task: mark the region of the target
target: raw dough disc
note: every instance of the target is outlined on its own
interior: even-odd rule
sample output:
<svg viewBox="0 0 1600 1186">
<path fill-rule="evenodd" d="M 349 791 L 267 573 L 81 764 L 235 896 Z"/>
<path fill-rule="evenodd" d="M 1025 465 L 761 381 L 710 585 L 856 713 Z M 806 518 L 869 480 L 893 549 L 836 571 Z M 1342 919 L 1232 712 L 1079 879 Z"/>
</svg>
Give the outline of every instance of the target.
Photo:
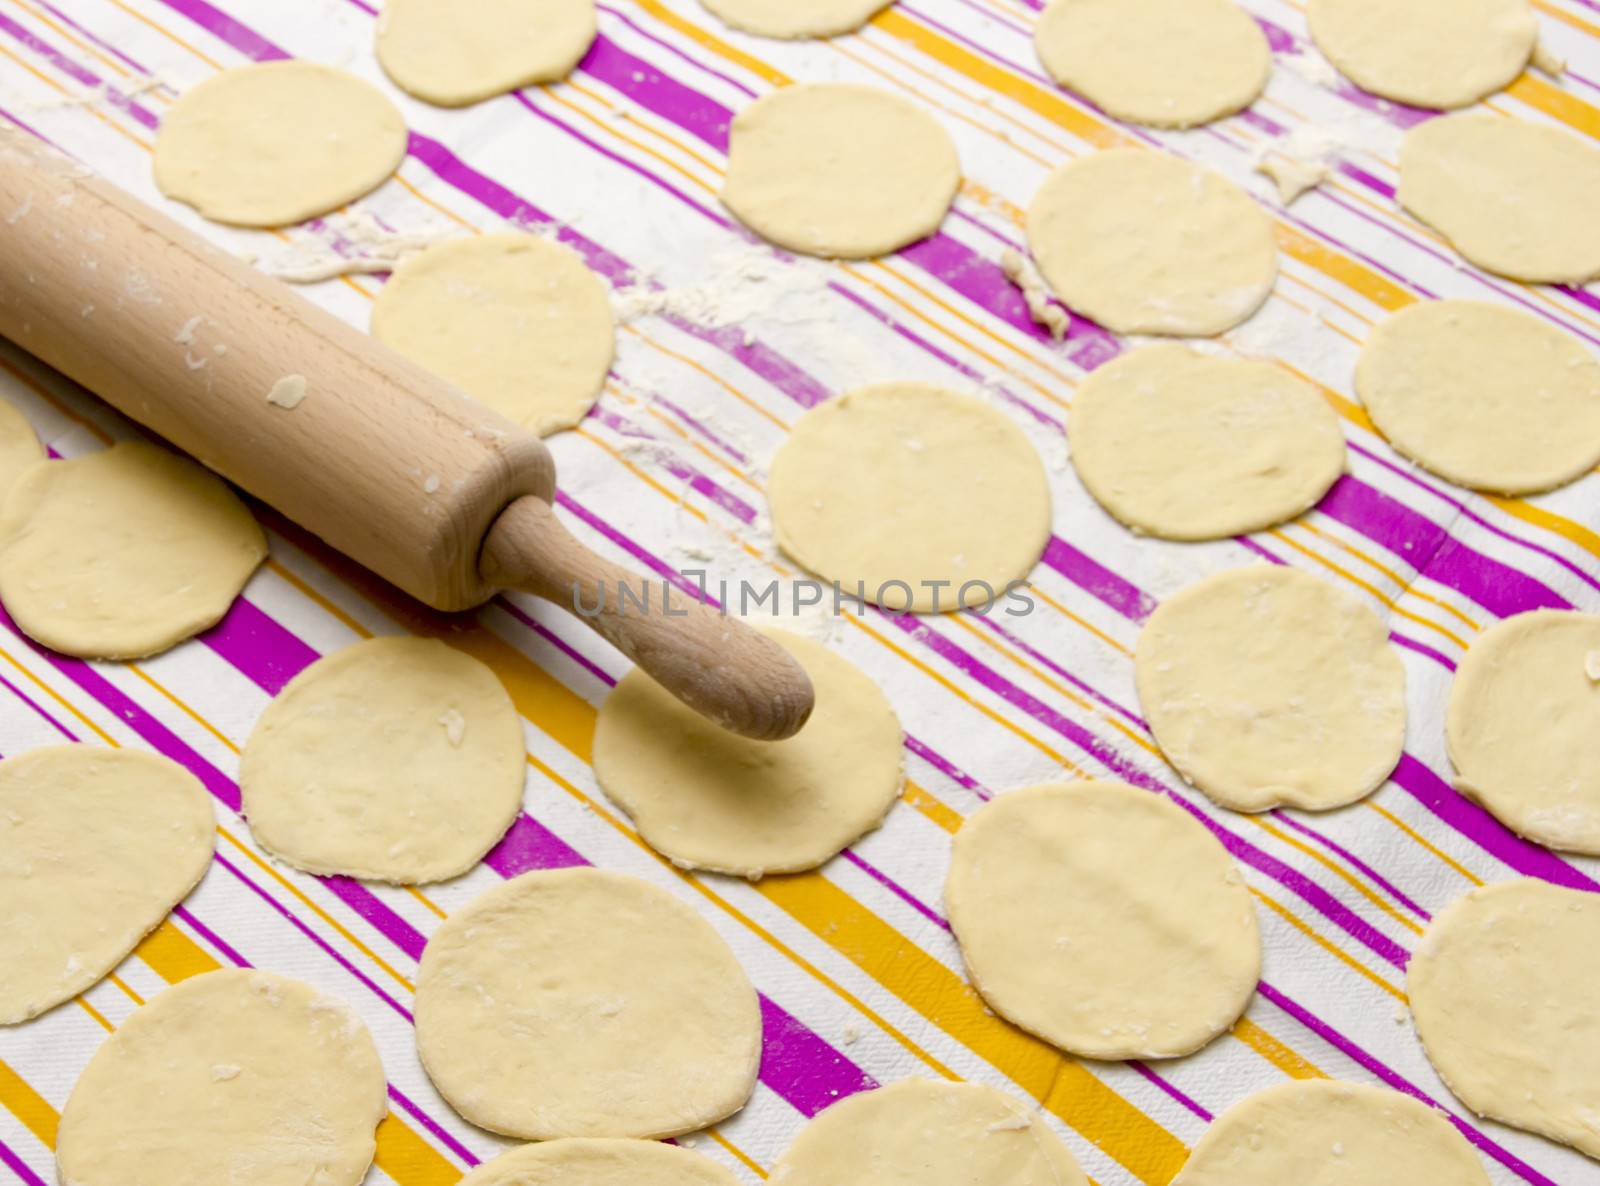
<svg viewBox="0 0 1600 1186">
<path fill-rule="evenodd" d="M 1503 88 L 1521 73 L 1533 52 L 1538 35 L 1537 22 L 1527 0 L 1310 0 L 1307 16 L 1313 40 L 1339 70 L 1366 91 L 1407 104 L 1429 108 L 1465 107 Z"/>
<path fill-rule="evenodd" d="M 1498 115 L 1463 113 L 1430 120 L 1410 130 L 1401 144 L 1398 201 L 1415 216 L 1444 234 L 1466 259 L 1492 272 L 1528 282 L 1582 284 L 1600 275 L 1600 218 L 1595 218 L 1594 195 L 1600 191 L 1600 150 L 1564 130 Z"/>
<path fill-rule="evenodd" d="M 7 492 L 25 469 L 44 458 L 45 454 L 31 425 L 23 414 L 10 403 L 0 398 L 0 507 L 4 502 Z"/>
<path fill-rule="evenodd" d="M 1553 848 L 1600 856 L 1600 616 L 1540 609 L 1510 617 L 1475 638 L 1454 677 L 1446 719 L 1447 748 L 1457 773 L 1456 787 L 1521 836 Z"/>
<path fill-rule="evenodd" d="M 376 53 L 383 70 L 403 89 L 427 102 L 450 107 L 466 105 L 532 84 L 563 79 L 586 53 L 597 32 L 594 0 L 476 0 L 468 5 L 455 0 L 387 0 L 377 22 Z"/>
<path fill-rule="evenodd" d="M 398 268 L 374 302 L 371 325 L 374 336 L 511 419 L 545 434 L 577 424 L 595 403 L 613 359 L 615 330 L 607 286 L 569 248 L 548 239 L 513 232 L 447 241 L 431 247 Z"/>
<path fill-rule="evenodd" d="M 245 814 L 256 841 L 290 864 L 320 874 L 338 874 L 408 884 L 443 880 L 469 870 L 499 840 L 519 812 L 524 780 L 524 746 L 520 719 L 506 691 L 486 665 L 437 641 L 412 638 L 381 638 L 358 643 L 318 660 L 295 677 L 264 710 L 242 752 L 239 780 Z"/>
<path fill-rule="evenodd" d="M 1261 93 L 1271 73 L 1271 55 L 1265 36 L 1251 17 L 1229 0 L 1054 0 L 1038 20 L 1034 43 L 1043 66 L 1060 84 L 1082 95 L 1116 118 L 1157 127 L 1186 128 L 1210 122 L 1245 108 Z"/>
<path fill-rule="evenodd" d="M 137 658 L 159 653 L 220 621 L 267 552 L 266 538 L 244 505 L 220 479 L 193 462 L 147 443 L 125 442 L 98 453 L 32 467 L 14 484 L 0 515 L 0 601 L 25 633 L 53 650 L 89 658 Z"/>
<path fill-rule="evenodd" d="M 622 679 L 601 707 L 595 731 L 593 765 L 602 789 L 629 814 L 647 842 L 679 865 L 753 877 L 815 868 L 880 823 L 898 797 L 902 783 L 902 734 L 898 718 L 874 682 L 849 662 L 814 641 L 783 631 L 765 632 L 799 660 L 816 692 L 816 707 L 800 734 L 782 741 L 754 741 L 719 728 L 683 704 L 637 667 Z"/>
<path fill-rule="evenodd" d="M 273 227 L 296 223 L 331 211 L 375 189 L 392 174 L 405 156 L 409 134 L 399 111 L 379 90 L 345 71 L 300 61 L 276 61 L 228 69 L 190 89 L 163 116 L 154 151 L 155 183 L 166 196 L 190 204 L 208 219 L 242 226 Z"/>
<path fill-rule="evenodd" d="M 887 90 L 852 84 L 824 83 L 787 85 L 746 106 L 732 121 L 726 179 L 720 198 L 738 219 L 764 238 L 791 250 L 823 257 L 862 258 L 883 255 L 936 232 L 960 184 L 960 163 L 948 132 L 922 107 Z"/>
<path fill-rule="evenodd" d="M 972 815 L 957 834 L 945 892 L 946 906 L 973 984 L 996 1013 L 1063 1050 L 1094 1059 L 1165 1058 L 1192 1053 L 1230 1027 L 1247 1007 L 1260 975 L 1261 946 L 1253 900 L 1229 855 L 1203 825 L 1166 797 L 1112 782 L 1088 781 L 1007 791 Z"/>
<path fill-rule="evenodd" d="M 701 0 L 704 7 L 730 27 L 759 36 L 784 39 L 827 38 L 848 33 L 858 28 L 894 0 L 809 0 L 805 3 L 797 3 L 793 0 Z"/>
<path fill-rule="evenodd" d="M 1600 363 L 1569 333 L 1527 314 L 1497 305 L 1461 300 L 1419 302 L 1386 319 L 1370 334 L 1356 371 L 1356 389 L 1376 425 L 1401 453 L 1450 481 L 1478 489 L 1513 495 L 1543 491 L 1579 478 L 1600 462 Z"/>
<path fill-rule="evenodd" d="M 1283 1083 L 1252 1094 L 1223 1113 L 1195 1146 L 1172 1186 L 1283 1186 L 1297 1182 L 1328 1186 L 1371 1186 L 1378 1182 L 1409 1186 L 1489 1186 L 1490 1181 L 1470 1145 L 1443 1115 L 1413 1098 L 1382 1088 L 1325 1080 Z"/>
<path fill-rule="evenodd" d="M 1009 582 L 1022 582 L 1042 554 L 1051 532 L 1050 492 L 1042 462 L 1024 434 L 1005 415 L 981 401 L 924 383 L 893 383 L 856 389 L 815 407 L 800 418 L 771 464 L 768 492 L 776 538 L 783 551 L 807 569 L 841 585 L 847 597 L 864 587 L 866 600 L 891 608 L 926 612 L 984 605 L 1002 596 Z"/>
<path fill-rule="evenodd" d="M 1157 744 L 1184 779 L 1233 811 L 1258 812 L 1285 805 L 1323 811 L 1357 801 L 1383 783 L 1401 757 L 1406 722 L 1405 673 L 1381 620 L 1364 602 L 1340 588 L 1291 568 L 1256 565 L 1228 570 L 1193 583 L 1163 602 L 1147 622 L 1136 645 L 1136 689 Z"/>
<path fill-rule="evenodd" d="M 1210 357 L 1176 344 L 1157 344 L 1140 349 L 1096 369 L 1077 391 L 1068 422 L 1071 460 L 1080 479 L 1104 508 L 1136 532 L 1180 540 L 1215 539 L 1262 529 L 1293 518 L 1317 502 L 1344 471 L 1345 445 L 1336 414 L 1315 388 L 1271 363 Z"/>
<path fill-rule="evenodd" d="M 415 999 L 416 1038 L 423 1064 L 440 1093 L 469 1121 L 496 1132 L 532 1140 L 577 1136 L 664 1137 L 703 1129 L 740 1109 L 753 1089 L 761 1051 L 761 1018 L 755 991 L 726 944 L 692 909 L 641 879 L 589 868 L 528 872 L 488 891 L 439 926 L 423 952 Z"/>
<path fill-rule="evenodd" d="M 1277 253 L 1270 220 L 1241 189 L 1219 174 L 1158 152 L 1139 149 L 1114 149 L 1095 153 L 1057 168 L 1042 184 L 1027 211 L 1027 236 L 1035 261 L 1056 295 L 1069 307 L 1115 332 L 1203 336 L 1218 334 L 1244 321 L 1266 300 L 1277 274 Z"/>
<path fill-rule="evenodd" d="M 558 1140 L 515 1148 L 479 1166 L 463 1178 L 458 1186 L 738 1186 L 731 1172 L 714 1161 L 684 1149 L 655 1142 L 633 1140 L 580 1138 Z"/>
<path fill-rule="evenodd" d="M 804 1127 L 781 1157 L 770 1180 L 786 1186 L 1087 1186 L 1087 1181 L 1068 1149 L 1042 1121 L 1036 1109 L 985 1085 L 912 1079 L 856 1094 L 831 1105 Z"/>
<path fill-rule="evenodd" d="M 1407 987 L 1410 1007 L 1424 1049 L 1440 1076 L 1462 1102 L 1479 1115 L 1534 1132 L 1600 1159 L 1600 1006 L 1593 988 L 1600 979 L 1600 895 L 1558 887 L 1527 877 L 1472 890 L 1434 918 L 1408 965 Z"/>
<path fill-rule="evenodd" d="M 247 1182 L 254 1186 L 354 1186 L 363 1179 L 375 1152 L 374 1130 L 388 1110 L 384 1071 L 368 1028 L 347 1004 L 296 980 L 255 970 L 229 969 L 197 975 L 165 991 L 134 1012 L 99 1048 L 77 1081 L 61 1117 L 56 1154 L 61 1181 L 78 1186 L 209 1186 Z"/>
<path fill-rule="evenodd" d="M 0 1025 L 29 1019 L 91 987 L 118 964 L 201 880 L 214 848 L 212 808 L 204 788 L 180 766 L 151 754 L 81 745 L 37 749 L 0 762 L 0 900 L 6 907 L 0 938 Z"/>
</svg>

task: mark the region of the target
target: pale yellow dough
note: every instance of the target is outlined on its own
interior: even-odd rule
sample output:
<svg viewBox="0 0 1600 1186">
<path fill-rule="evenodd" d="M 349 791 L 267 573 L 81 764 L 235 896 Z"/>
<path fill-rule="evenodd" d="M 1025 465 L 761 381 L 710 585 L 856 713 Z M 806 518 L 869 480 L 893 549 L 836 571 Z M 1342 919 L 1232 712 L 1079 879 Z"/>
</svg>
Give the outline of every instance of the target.
<svg viewBox="0 0 1600 1186">
<path fill-rule="evenodd" d="M 850 32 L 860 27 L 878 11 L 888 6 L 893 0 L 718 0 L 700 0 L 705 8 L 730 27 L 762 37 L 785 39 L 829 38 Z"/>
<path fill-rule="evenodd" d="M 453 240 L 434 245 L 398 268 L 374 302 L 370 327 L 376 337 L 509 418 L 545 434 L 576 425 L 594 405 L 614 357 L 615 333 L 608 288 L 571 249 L 549 239 L 514 232 Z"/>
<path fill-rule="evenodd" d="M 1193 583 L 1162 603 L 1146 624 L 1136 646 L 1135 673 L 1138 696 L 1158 745 L 1183 778 L 1226 807 L 1252 813 L 1284 805 L 1324 811 L 1359 800 L 1384 782 L 1401 757 L 1406 724 L 1405 673 L 1382 621 L 1362 600 L 1338 587 L 1291 568 L 1254 565 L 1225 571 Z"/>
<path fill-rule="evenodd" d="M 61 1117 L 56 1155 L 61 1182 L 81 1186 L 355 1186 L 365 1175 L 375 1152 L 374 1130 L 388 1111 L 384 1070 L 366 1025 L 346 1003 L 295 980 L 262 971 L 230 969 L 196 975 L 161 993 L 135 1011 L 99 1048 L 75 1085 Z"/>
<path fill-rule="evenodd" d="M 757 995 L 732 953 L 710 925 L 680 900 L 638 878 L 587 868 L 529 872 L 495 887 L 456 912 L 433 933 L 421 960 L 415 1000 L 416 1036 L 422 1063 L 441 1094 L 468 1120 L 492 1131 L 532 1140 L 568 1137 L 665 1137 L 700 1130 L 740 1110 L 753 1089 L 760 1057 L 762 1027 Z"/>
<path fill-rule="evenodd" d="M 110 971 L 195 887 L 208 867 L 213 850 L 213 815 L 208 795 L 195 778 L 170 760 L 136 751 L 73 745 L 37 749 L 0 761 L 0 896 L 5 919 L 0 935 L 0 1025 L 25 1021 L 88 989 Z"/>
<path fill-rule="evenodd" d="M 1234 863 L 1216 839 L 1186 810 L 1163 796 L 1112 782 L 1086 781 L 1005 792 L 971 816 L 957 834 L 945 893 L 946 907 L 974 985 L 995 1012 L 1063 1050 L 1094 1059 L 1167 1058 L 1192 1053 L 1230 1027 L 1247 1007 L 1261 972 L 1261 945 L 1253 900 Z"/>
<path fill-rule="evenodd" d="M 1328 1080 L 1308 1080 L 1280 1084 L 1252 1094 L 1223 1113 L 1195 1146 L 1172 1186 L 1379 1186 L 1489 1186 L 1490 1181 L 1471 1146 L 1443 1115 L 1413 1098 L 1391 1090 Z"/>
<path fill-rule="evenodd" d="M 776 538 L 783 551 L 810 571 L 842 585 L 844 593 L 892 608 L 925 612 L 983 605 L 1000 598 L 1009 583 L 1025 578 L 1042 553 L 1051 531 L 1050 495 L 1044 467 L 1024 434 L 1004 415 L 984 402 L 929 385 L 907 382 L 861 388 L 814 407 L 797 422 L 772 462 L 768 490 Z"/>
<path fill-rule="evenodd" d="M 985 1085 L 911 1079 L 856 1094 L 830 1106 L 804 1127 L 779 1160 L 769 1181 L 782 1186 L 1087 1186 L 1087 1180 L 1068 1149 L 1048 1128 L 1037 1108 Z"/>
<path fill-rule="evenodd" d="M 339 874 L 406 884 L 440 881 L 470 870 L 505 832 L 520 810 L 525 769 L 522 725 L 508 694 L 486 665 L 435 640 L 383 637 L 359 643 L 319 659 L 294 678 L 265 709 L 243 749 L 239 777 L 244 812 L 256 841 L 292 865 L 320 874 Z"/>
<path fill-rule="evenodd" d="M 701 1155 L 670 1145 L 636 1139 L 560 1139 L 513 1149 L 477 1167 L 463 1178 L 458 1186 L 737 1186 L 737 1180 L 729 1170 Z"/>
<path fill-rule="evenodd" d="M 753 877 L 814 868 L 880 823 L 899 795 L 902 783 L 902 729 L 892 709 L 873 681 L 850 663 L 816 642 L 784 631 L 765 632 L 800 662 L 816 691 L 816 708 L 799 734 L 783 741 L 754 741 L 721 729 L 680 702 L 637 667 L 624 677 L 602 705 L 596 725 L 593 764 L 602 789 L 628 813 L 648 843 L 680 865 Z"/>
<path fill-rule="evenodd" d="M 6 495 L 23 471 L 46 456 L 31 425 L 23 414 L 7 401 L 0 399 L 0 506 L 3 506 Z"/>
<path fill-rule="evenodd" d="M 384 70 L 400 87 L 421 99 L 441 106 L 460 107 L 532 84 L 563 79 L 586 53 L 597 32 L 594 0 L 418 0 L 386 0 L 376 28 L 376 53 Z"/>
<path fill-rule="evenodd" d="M 1096 369 L 1080 386 L 1067 421 L 1071 460 L 1079 477 L 1101 506 L 1136 532 L 1180 540 L 1214 539 L 1262 529 L 1293 518 L 1317 502 L 1345 470 L 1345 444 L 1336 414 L 1316 388 L 1269 362 L 1215 358 L 1174 343 L 1141 348 Z"/>
<path fill-rule="evenodd" d="M 1600 191 L 1600 148 L 1564 130 L 1515 118 L 1468 112 L 1429 120 L 1408 132 L 1401 145 L 1398 200 L 1411 213 L 1443 234 L 1466 259 L 1491 272 L 1528 282 L 1582 284 L 1600 275 L 1600 217 L 1596 217 L 1595 194 Z"/>
<path fill-rule="evenodd" d="M 1185 128 L 1207 123 L 1247 107 L 1263 90 L 1271 73 L 1271 56 L 1266 38 L 1253 19 L 1230 0 L 1054 0 L 1037 21 L 1034 46 L 1044 67 L 1060 84 L 1079 93 L 1116 118 L 1156 127 Z"/>
<path fill-rule="evenodd" d="M 740 221 L 767 240 L 795 251 L 823 257 L 864 258 L 886 254 L 936 232 L 960 184 L 960 162 L 948 133 L 925 108 L 888 90 L 846 83 L 815 83 L 784 86 L 743 108 L 732 121 L 726 178 L 720 199 Z"/>
<path fill-rule="evenodd" d="M 1453 680 L 1446 722 L 1446 739 L 1459 790 L 1482 805 L 1519 835 L 1549 847 L 1600 856 L 1600 679 L 1600 616 L 1539 609 L 1508 618 L 1475 637 Z"/>
<path fill-rule="evenodd" d="M 1572 335 L 1528 314 L 1499 305 L 1463 300 L 1419 302 L 1387 318 L 1370 334 L 1356 371 L 1356 390 L 1378 428 L 1401 453 L 1448 480 L 1469 487 L 1513 495 L 1544 491 L 1577 479 L 1600 463 L 1600 362 Z"/>
<path fill-rule="evenodd" d="M 188 204 L 213 221 L 265 228 L 287 225 L 330 212 L 378 187 L 395 171 L 407 151 L 408 131 L 398 110 L 379 90 L 345 71 L 307 62 L 277 61 L 232 68 L 193 87 L 163 116 L 154 151 L 155 182 L 165 195 Z"/>
<path fill-rule="evenodd" d="M 1538 37 L 1537 21 L 1527 0 L 1310 0 L 1307 15 L 1312 39 L 1340 71 L 1366 91 L 1410 105 L 1432 108 L 1465 107 L 1509 84 L 1528 64 Z"/>
<path fill-rule="evenodd" d="M 1031 253 L 1056 296 L 1077 312 L 1116 332 L 1196 336 L 1215 335 L 1244 321 L 1266 300 L 1277 275 L 1277 252 L 1270 221 L 1243 190 L 1219 174 L 1157 151 L 1113 148 L 1065 164 L 1047 177 L 1028 208 L 1026 226 Z"/>
<path fill-rule="evenodd" d="M 1473 1112 L 1573 1147 L 1592 1158 L 1600 1158 L 1600 1003 L 1594 988 L 1600 981 L 1600 895 L 1562 888 L 1529 878 L 1477 888 L 1455 902 L 1433 920 L 1409 963 L 1407 991 L 1418 1034 L 1432 1064 L 1455 1095 Z"/>
<path fill-rule="evenodd" d="M 0 601 L 26 634 L 56 651 L 90 658 L 137 658 L 162 652 L 218 622 L 267 553 L 266 538 L 244 505 L 220 479 L 195 463 L 155 446 L 131 441 L 79 458 L 33 466 L 14 484 L 0 515 Z"/>
</svg>

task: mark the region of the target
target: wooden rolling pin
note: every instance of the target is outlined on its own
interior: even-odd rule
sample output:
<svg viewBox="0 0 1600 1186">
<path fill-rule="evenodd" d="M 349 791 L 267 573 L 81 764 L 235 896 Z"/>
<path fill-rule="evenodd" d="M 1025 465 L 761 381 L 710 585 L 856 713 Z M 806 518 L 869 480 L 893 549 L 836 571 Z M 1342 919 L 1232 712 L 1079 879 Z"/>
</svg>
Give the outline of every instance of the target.
<svg viewBox="0 0 1600 1186">
<path fill-rule="evenodd" d="M 787 738 L 804 725 L 814 701 L 809 679 L 790 655 L 761 634 L 679 593 L 664 615 L 660 581 L 647 583 L 589 550 L 558 523 L 551 506 L 555 480 L 553 459 L 539 438 L 20 131 L 0 128 L 0 333 L 413 596 L 442 611 L 478 606 L 502 589 L 521 588 L 571 610 L 578 595 L 587 611 L 605 591 L 605 610 L 583 619 L 686 703 L 731 730 L 760 739 Z M 650 598 L 648 614 L 618 596 L 623 584 Z"/>
</svg>

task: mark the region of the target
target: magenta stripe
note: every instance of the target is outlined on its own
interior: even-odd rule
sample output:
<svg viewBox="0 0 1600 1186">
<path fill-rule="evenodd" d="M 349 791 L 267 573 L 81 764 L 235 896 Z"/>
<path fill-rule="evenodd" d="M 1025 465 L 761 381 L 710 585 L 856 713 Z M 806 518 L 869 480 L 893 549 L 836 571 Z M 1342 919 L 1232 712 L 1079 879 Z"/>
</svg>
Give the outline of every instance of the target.
<svg viewBox="0 0 1600 1186">
<path fill-rule="evenodd" d="M 1298 821 L 1291 812 L 1280 809 L 1276 809 L 1269 813 L 1275 820 L 1311 839 L 1339 856 L 1362 873 L 1402 905 L 1425 921 L 1432 919 L 1430 914 L 1386 878 L 1347 849 Z"/>
<path fill-rule="evenodd" d="M 518 606 L 509 596 L 503 594 L 496 598 L 496 603 L 515 619 L 559 650 L 570 659 L 581 666 L 597 679 L 609 687 L 616 685 L 617 679 L 591 659 Z"/>
<path fill-rule="evenodd" d="M 1157 602 L 1124 578 L 1104 566 L 1058 536 L 1052 536 L 1041 558 L 1043 563 L 1131 621 L 1141 623 L 1155 610 Z"/>
<path fill-rule="evenodd" d="M 82 85 L 92 87 L 102 85 L 99 78 L 70 59 L 0 11 L 0 30 L 48 61 L 58 70 Z M 106 84 L 107 99 L 115 106 L 125 111 L 144 127 L 154 130 L 159 122 L 158 117 L 140 105 L 115 90 L 110 84 Z"/>
<path fill-rule="evenodd" d="M 753 99 L 758 93 L 755 89 L 712 67 L 702 60 L 697 60 L 684 50 L 651 32 L 620 10 L 605 4 L 597 4 L 598 9 L 623 24 L 648 41 L 666 50 L 682 61 L 738 90 Z"/>
<path fill-rule="evenodd" d="M 17 1180 L 29 1186 L 47 1186 L 46 1182 L 31 1170 L 21 1157 L 2 1141 L 0 1141 L 0 1162 L 10 1169 L 15 1175 Z"/>
<path fill-rule="evenodd" d="M 904 743 L 907 749 L 922 759 L 950 780 L 985 799 L 989 797 L 989 792 L 973 777 L 912 735 L 907 732 L 904 736 Z"/>
<path fill-rule="evenodd" d="M 840 1099 L 879 1086 L 874 1079 L 766 996 L 761 996 L 760 1003 L 763 1025 L 763 1046 L 760 1069 L 761 1080 L 770 1086 L 784 1084 L 780 1094 L 808 1119 Z"/>
<path fill-rule="evenodd" d="M 1205 1108 L 1170 1082 L 1150 1069 L 1144 1062 L 1137 1060 L 1127 1060 L 1126 1064 L 1139 1074 L 1192 1113 L 1209 1124 L 1214 1118 L 1214 1114 Z"/>
<path fill-rule="evenodd" d="M 726 150 L 732 112 L 660 71 L 653 63 L 628 53 L 602 33 L 597 36 L 578 67 L 587 74 L 619 91 L 708 144 Z"/>
<path fill-rule="evenodd" d="M 941 929 L 948 932 L 951 927 L 943 917 L 880 870 L 850 849 L 844 849 L 840 854 L 847 862 L 857 867 L 878 883 Z"/>
<path fill-rule="evenodd" d="M 209 946 L 226 960 L 238 966 L 245 967 L 251 966 L 247 960 L 234 948 L 203 923 L 190 910 L 187 905 L 180 903 L 172 911 L 173 915 L 179 918 Z"/>
<path fill-rule="evenodd" d="M 69 741 L 78 741 L 77 737 L 63 726 L 56 718 L 47 712 L 36 702 L 7 679 L 0 675 L 0 685 L 9 691 L 20 700 L 35 714 L 47 722 L 61 735 Z"/>
<path fill-rule="evenodd" d="M 219 624 L 198 637 L 202 643 L 247 674 L 260 687 L 270 695 L 276 695 L 290 680 L 318 657 L 317 652 L 298 637 L 284 630 L 250 601 L 239 596 Z"/>
<path fill-rule="evenodd" d="M 117 47 L 86 28 L 47 0 L 37 0 L 39 6 L 51 14 L 65 25 L 138 72 L 147 76 L 151 72 Z"/>
<path fill-rule="evenodd" d="M 203 0 L 159 0 L 167 7 L 177 12 L 239 52 L 258 61 L 279 60 L 291 57 L 288 53 L 247 26 Z"/>
</svg>

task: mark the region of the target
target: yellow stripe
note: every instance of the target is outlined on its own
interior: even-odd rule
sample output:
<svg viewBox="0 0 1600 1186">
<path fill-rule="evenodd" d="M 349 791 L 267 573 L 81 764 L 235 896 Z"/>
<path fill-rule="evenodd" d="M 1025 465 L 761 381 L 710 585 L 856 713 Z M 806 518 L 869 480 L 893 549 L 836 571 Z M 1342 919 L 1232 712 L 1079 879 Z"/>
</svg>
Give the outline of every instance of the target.
<svg viewBox="0 0 1600 1186">
<path fill-rule="evenodd" d="M 54 1108 L 11 1068 L 4 1061 L 0 1061 L 0 1102 L 46 1147 L 53 1149 L 55 1145 L 59 1118 Z"/>
<path fill-rule="evenodd" d="M 1272 1035 L 1247 1018 L 1241 1018 L 1234 1026 L 1232 1032 L 1235 1037 L 1285 1074 L 1295 1079 L 1326 1078 L 1326 1074 L 1312 1063 L 1285 1045 Z"/>
<path fill-rule="evenodd" d="M 159 975 L 170 983 L 176 983 L 196 975 L 217 970 L 221 965 L 167 918 L 136 947 L 134 953 Z"/>
<path fill-rule="evenodd" d="M 1292 926 L 1339 960 L 1383 990 L 1403 1002 L 1407 999 L 1404 993 L 1342 950 L 1314 931 L 1309 926 L 1270 895 L 1252 887 L 1252 893 Z"/>
<path fill-rule="evenodd" d="M 744 68 L 775 86 L 788 85 L 792 80 L 788 75 L 732 46 L 704 29 L 691 23 L 667 9 L 655 0 L 636 0 L 638 6 L 661 22 L 716 53 L 723 58 Z"/>
<path fill-rule="evenodd" d="M 1506 89 L 1508 94 L 1549 115 L 1582 134 L 1600 140 L 1600 110 L 1579 99 L 1573 94 L 1534 74 L 1524 72 Z"/>
</svg>

